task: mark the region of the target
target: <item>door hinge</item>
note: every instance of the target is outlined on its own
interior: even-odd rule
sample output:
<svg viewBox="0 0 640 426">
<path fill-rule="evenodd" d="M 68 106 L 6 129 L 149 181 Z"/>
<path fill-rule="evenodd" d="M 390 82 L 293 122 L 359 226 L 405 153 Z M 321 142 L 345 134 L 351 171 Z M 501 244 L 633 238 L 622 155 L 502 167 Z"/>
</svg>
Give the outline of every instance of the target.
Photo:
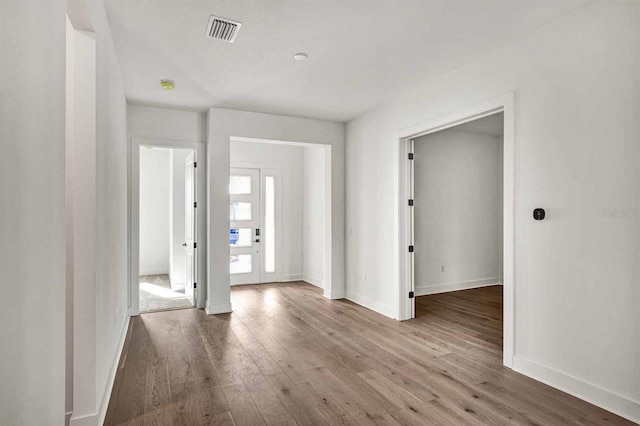
<svg viewBox="0 0 640 426">
<path fill-rule="evenodd" d="M 413 160 L 414 158 L 414 153 L 410 153 L 409 152 L 408 157 L 409 160 Z"/>
<path fill-rule="evenodd" d="M 194 241 L 193 246 L 194 249 L 197 248 L 197 243 L 195 242 Z"/>
<path fill-rule="evenodd" d="M 414 291 L 410 291 L 409 294 L 409 298 L 414 298 Z"/>
<path fill-rule="evenodd" d="M 197 168 L 197 163 L 198 162 L 194 161 L 194 168 Z"/>
<path fill-rule="evenodd" d="M 196 289 L 197 287 L 197 283 L 194 282 L 193 288 Z"/>
<path fill-rule="evenodd" d="M 414 247 L 415 246 L 411 245 L 408 247 L 408 251 L 412 253 L 413 251 L 414 253 Z"/>
<path fill-rule="evenodd" d="M 197 202 L 194 202 L 194 208 L 197 208 Z"/>
<path fill-rule="evenodd" d="M 411 206 L 415 205 L 414 204 L 414 200 L 413 199 L 409 199 L 408 201 L 408 205 Z"/>
</svg>

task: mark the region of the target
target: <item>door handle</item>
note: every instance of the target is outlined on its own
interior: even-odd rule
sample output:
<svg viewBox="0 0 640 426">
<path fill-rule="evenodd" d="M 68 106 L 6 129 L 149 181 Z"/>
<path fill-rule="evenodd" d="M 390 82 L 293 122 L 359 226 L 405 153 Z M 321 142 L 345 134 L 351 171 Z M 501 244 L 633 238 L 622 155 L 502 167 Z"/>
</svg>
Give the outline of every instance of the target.
<svg viewBox="0 0 640 426">
<path fill-rule="evenodd" d="M 186 247 L 187 245 L 186 241 L 185 243 L 182 244 L 183 247 Z"/>
<path fill-rule="evenodd" d="M 254 239 L 254 242 L 259 243 L 260 241 L 260 239 L 256 239 L 255 241 Z"/>
</svg>

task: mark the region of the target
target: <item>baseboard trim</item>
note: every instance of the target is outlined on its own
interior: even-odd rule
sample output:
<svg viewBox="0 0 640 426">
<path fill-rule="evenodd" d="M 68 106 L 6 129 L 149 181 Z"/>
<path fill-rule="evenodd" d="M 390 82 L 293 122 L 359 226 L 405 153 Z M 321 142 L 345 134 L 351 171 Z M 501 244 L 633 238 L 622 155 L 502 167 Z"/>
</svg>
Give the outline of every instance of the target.
<svg viewBox="0 0 640 426">
<path fill-rule="evenodd" d="M 205 307 L 205 312 L 209 315 L 214 315 L 218 314 L 231 313 L 232 311 L 232 304 L 230 303 L 220 303 L 212 305 L 211 306 L 208 302 Z"/>
<path fill-rule="evenodd" d="M 148 270 L 140 270 L 139 276 L 156 275 L 168 275 L 170 270 L 166 269 L 150 269 Z"/>
<path fill-rule="evenodd" d="M 366 308 L 374 311 L 383 315 L 391 318 L 395 318 L 396 313 L 393 307 L 379 302 L 366 296 L 361 295 L 356 293 L 347 291 L 346 295 L 346 299 L 351 301 Z"/>
<path fill-rule="evenodd" d="M 415 296 L 421 296 L 448 292 L 462 290 L 477 288 L 488 286 L 501 284 L 500 279 L 496 277 L 460 282 L 441 284 L 426 286 L 416 286 L 415 291 Z"/>
<path fill-rule="evenodd" d="M 514 356 L 513 369 L 518 372 L 593 404 L 629 420 L 640 424 L 640 401 L 635 401 L 611 391 L 602 388 L 594 384 L 587 382 L 564 373 L 519 356 Z"/>
<path fill-rule="evenodd" d="M 304 281 L 315 286 L 320 288 L 324 288 L 325 286 L 324 280 L 321 279 L 310 275 L 303 274 L 302 279 Z"/>
<path fill-rule="evenodd" d="M 120 332 L 119 340 L 114 355 L 103 394 L 98 408 L 98 412 L 91 414 L 78 417 L 71 416 L 69 420 L 69 426 L 95 426 L 102 425 L 105 419 L 108 406 L 112 392 L 119 363 L 129 329 L 130 320 L 130 316 L 126 316 L 123 326 Z"/>
<path fill-rule="evenodd" d="M 283 275 L 280 279 L 279 281 L 281 282 L 285 282 L 302 281 L 303 279 L 303 275 L 301 274 L 291 274 L 287 275 Z"/>
<path fill-rule="evenodd" d="M 343 299 L 346 298 L 346 294 L 342 291 L 338 292 L 334 291 L 332 291 L 329 289 L 324 289 L 324 291 L 323 296 L 328 299 L 333 300 Z"/>
</svg>

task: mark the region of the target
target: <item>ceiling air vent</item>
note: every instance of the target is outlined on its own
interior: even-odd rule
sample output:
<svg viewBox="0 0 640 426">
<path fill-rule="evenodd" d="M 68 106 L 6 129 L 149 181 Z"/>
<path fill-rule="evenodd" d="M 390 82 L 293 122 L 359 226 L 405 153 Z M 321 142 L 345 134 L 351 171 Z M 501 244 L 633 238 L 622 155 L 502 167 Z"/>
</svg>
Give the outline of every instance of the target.
<svg viewBox="0 0 640 426">
<path fill-rule="evenodd" d="M 238 22 L 225 18 L 218 17 L 212 15 L 209 20 L 205 36 L 211 38 L 233 43 L 242 24 Z"/>
</svg>

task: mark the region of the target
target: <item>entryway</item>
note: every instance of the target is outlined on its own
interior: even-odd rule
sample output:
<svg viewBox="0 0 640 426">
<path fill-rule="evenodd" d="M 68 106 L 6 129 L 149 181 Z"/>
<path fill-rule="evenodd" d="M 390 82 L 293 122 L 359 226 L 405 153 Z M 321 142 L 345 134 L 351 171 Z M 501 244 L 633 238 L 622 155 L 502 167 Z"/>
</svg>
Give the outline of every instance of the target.
<svg viewBox="0 0 640 426">
<path fill-rule="evenodd" d="M 198 286 L 199 279 L 206 277 L 203 272 L 204 260 L 199 246 L 205 242 L 204 229 L 204 172 L 197 159 L 202 158 L 202 145 L 194 143 L 133 138 L 131 148 L 130 239 L 130 314 L 135 315 L 144 312 L 200 307 L 204 305 L 204 293 Z"/>
<path fill-rule="evenodd" d="M 407 137 L 401 138 L 400 181 L 401 200 L 406 197 L 400 208 L 400 320 L 415 318 L 419 321 L 442 321 L 456 324 L 461 334 L 469 333 L 471 339 L 481 338 L 497 346 L 505 365 L 511 366 L 513 354 L 513 295 L 514 177 L 513 97 L 506 95 L 406 130 Z"/>
</svg>

